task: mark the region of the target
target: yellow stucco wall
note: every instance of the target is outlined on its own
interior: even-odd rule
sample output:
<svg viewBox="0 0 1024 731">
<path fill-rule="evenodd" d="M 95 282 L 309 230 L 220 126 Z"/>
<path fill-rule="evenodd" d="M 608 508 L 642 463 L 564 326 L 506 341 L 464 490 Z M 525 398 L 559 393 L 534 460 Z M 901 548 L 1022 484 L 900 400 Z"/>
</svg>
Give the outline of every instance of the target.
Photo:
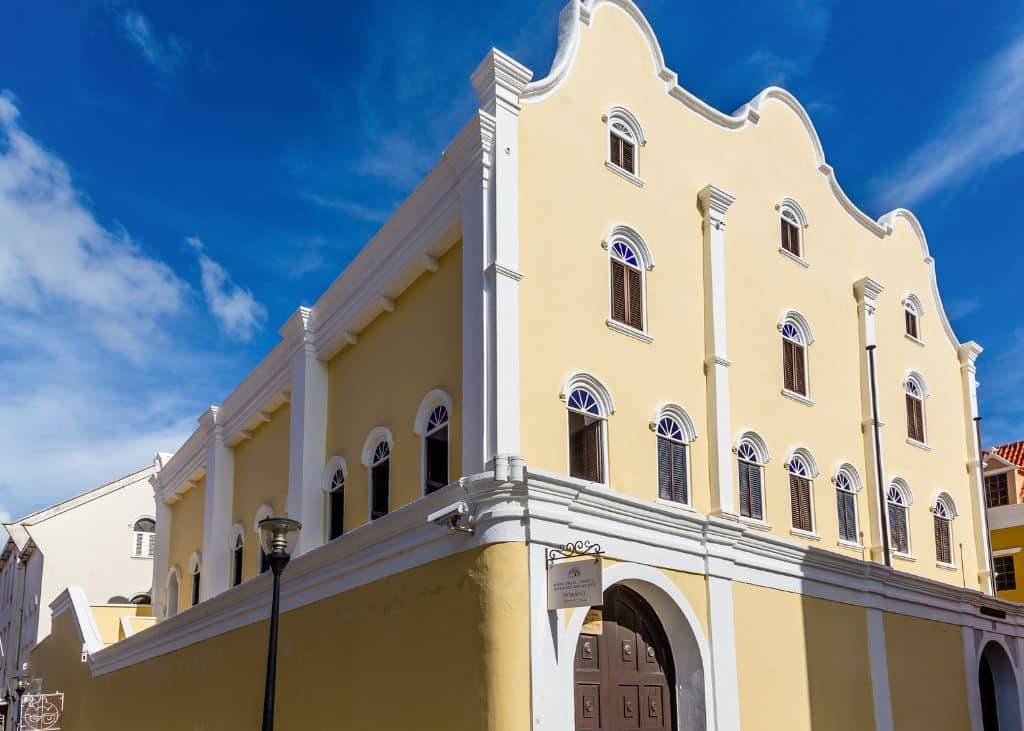
<svg viewBox="0 0 1024 731">
<path fill-rule="evenodd" d="M 290 404 L 284 404 L 271 415 L 271 420 L 253 431 L 252 438 L 240 443 L 235 450 L 233 506 L 233 523 L 241 523 L 245 528 L 245 544 L 243 550 L 243 581 L 259 573 L 259 535 L 253 529 L 256 513 L 263 504 L 271 505 L 275 516 L 285 516 L 289 474 Z M 230 546 L 220 548 L 226 562 L 230 563 Z"/>
<path fill-rule="evenodd" d="M 479 731 L 519 731 L 530 726 L 526 549 L 522 544 L 501 544 L 452 556 L 281 615 L 276 720 L 279 728 L 424 729 Z M 263 621 L 113 673 L 92 678 L 78 656 L 82 648 L 69 611 L 55 621 L 52 635 L 35 649 L 31 660 L 34 672 L 44 677 L 46 689 L 65 692 L 65 727 L 79 729 L 167 729 L 240 730 L 258 727 L 262 705 L 267 629 Z"/>
<path fill-rule="evenodd" d="M 152 613 L 152 607 L 144 605 L 92 605 L 91 610 L 102 640 L 105 645 L 114 643 L 123 638 L 120 623 L 122 617 L 150 617 Z"/>
<path fill-rule="evenodd" d="M 706 401 L 703 236 L 698 194 L 709 182 L 736 194 L 725 232 L 728 343 L 732 436 L 753 427 L 765 438 L 773 458 L 765 470 L 767 519 L 776 536 L 858 556 L 839 545 L 832 474 L 842 460 L 853 464 L 867 484 L 860 390 L 862 357 L 853 282 L 868 275 L 887 286 L 878 303 L 878 374 L 886 478 L 904 476 L 915 494 L 910 520 L 912 550 L 918 561 L 900 563 L 897 568 L 959 585 L 965 574 L 936 567 L 929 498 L 941 488 L 954 496 L 960 516 L 953 524 L 957 567 L 962 541 L 968 587 L 977 587 L 968 478 L 965 415 L 957 353 L 943 330 L 920 246 L 907 222 L 899 220 L 891 237 L 879 240 L 843 209 L 818 167 L 808 133 L 795 113 L 779 101 L 768 101 L 758 124 L 735 132 L 715 125 L 668 96 L 653 70 L 651 52 L 636 25 L 616 6 L 600 5 L 581 34 L 579 51 L 567 81 L 544 102 L 524 104 L 520 117 L 521 369 L 522 445 L 529 465 L 565 473 L 567 469 L 566 413 L 558 396 L 566 375 L 580 369 L 596 375 L 610 391 L 617 411 L 607 420 L 611 487 L 648 500 L 657 496 L 655 438 L 647 426 L 658 404 L 676 401 L 690 413 L 699 436 L 692 449 L 695 508 L 708 510 L 708 424 Z M 656 264 L 646 279 L 650 345 L 608 329 L 608 257 L 601 239 L 618 222 L 633 226 L 646 240 Z M 782 396 L 780 317 L 786 309 L 797 309 L 809 320 L 815 339 L 808 352 L 811 407 Z M 790 499 L 784 464 L 792 447 L 808 447 L 822 471 L 813 484 L 817 542 L 791 536 Z M 625 106 L 640 119 L 648 142 L 637 151 L 641 188 L 605 169 L 608 130 L 602 116 L 614 105 Z M 921 371 L 932 394 L 925 405 L 930 452 L 907 444 L 903 384 L 908 369 Z M 805 243 L 806 268 L 779 254 L 778 200 L 795 197 L 810 218 Z M 922 346 L 904 338 L 902 298 L 911 291 L 923 301 Z M 870 544 L 869 489 L 857 496 L 861 528 Z"/>
<path fill-rule="evenodd" d="M 742 728 L 746 731 L 806 730 L 823 731 L 861 731 L 874 728 L 873 705 L 869 663 L 866 613 L 863 608 L 739 583 L 733 583 L 738 682 Z M 895 728 L 927 728 L 923 726 L 899 726 Z"/>
<path fill-rule="evenodd" d="M 993 551 L 1024 548 L 1024 525 L 991 531 L 991 542 Z M 1017 586 L 1016 590 L 1004 590 L 998 592 L 998 597 L 1019 602 L 1024 601 L 1024 551 L 1012 555 Z"/>
<path fill-rule="evenodd" d="M 362 448 L 371 429 L 385 425 L 394 435 L 391 463 L 390 507 L 392 511 L 422 496 L 422 440 L 413 432 L 416 411 L 429 390 L 438 388 L 447 392 L 455 404 L 449 426 L 449 476 L 453 481 L 461 472 L 461 370 L 462 366 L 461 243 L 457 243 L 440 259 L 438 271 L 421 276 L 397 300 L 394 312 L 382 314 L 361 332 L 357 346 L 344 349 L 329 363 L 327 457 L 343 456 L 348 466 L 345 501 L 345 530 L 351 530 L 368 521 L 368 470 L 360 464 Z"/>
<path fill-rule="evenodd" d="M 204 524 L 205 476 L 197 481 L 197 486 L 187 491 L 179 501 L 171 505 L 171 531 L 168 568 L 179 566 L 182 575 L 178 606 L 180 611 L 190 606 L 191 577 L 188 573 L 189 561 L 193 551 L 202 550 Z M 158 581 L 166 581 L 166 576 L 154 578 Z"/>
<path fill-rule="evenodd" d="M 963 644 L 960 627 L 896 614 L 886 614 L 884 621 L 894 724 L 895 729 L 929 729 L 954 731 L 971 728 L 967 702 Z"/>
</svg>

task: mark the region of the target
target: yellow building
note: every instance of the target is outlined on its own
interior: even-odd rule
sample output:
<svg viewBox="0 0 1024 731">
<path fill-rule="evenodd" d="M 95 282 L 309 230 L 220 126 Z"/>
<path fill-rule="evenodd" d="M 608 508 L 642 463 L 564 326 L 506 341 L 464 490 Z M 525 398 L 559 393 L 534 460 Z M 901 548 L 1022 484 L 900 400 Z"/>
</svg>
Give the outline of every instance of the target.
<svg viewBox="0 0 1024 731">
<path fill-rule="evenodd" d="M 1024 557 L 1020 554 L 1024 546 L 1024 462 L 1024 441 L 1018 441 L 993 448 L 985 451 L 983 465 L 984 487 L 987 510 L 988 527 L 991 533 L 991 541 L 997 596 L 1017 602 L 1024 601 Z M 1022 582 L 1018 584 L 1017 576 L 1022 576 Z"/>
<path fill-rule="evenodd" d="M 562 13 L 557 56 L 544 79 L 496 50 L 471 75 L 481 105 L 424 180 L 311 309 L 301 309 L 281 328 L 281 342 L 223 403 L 203 414 L 197 430 L 154 481 L 158 497 L 154 625 L 105 647 L 93 613 L 66 597 L 54 603 L 53 633 L 31 656 L 47 690 L 64 691 L 66 728 L 253 729 L 260 715 L 270 589 L 254 531 L 261 517 L 284 514 L 303 523 L 295 557 L 284 575 L 277 713 L 280 728 L 559 730 L 571 729 L 947 729 L 1020 728 L 1024 610 L 993 595 L 975 421 L 977 344 L 958 342 L 943 311 L 925 235 L 913 214 L 900 209 L 873 221 L 842 193 L 805 109 L 785 89 L 767 88 L 732 115 L 713 109 L 679 86 L 646 19 L 630 0 L 572 0 Z M 601 547 L 600 613 L 585 607 L 549 609 L 550 549 L 577 542 Z"/>
</svg>

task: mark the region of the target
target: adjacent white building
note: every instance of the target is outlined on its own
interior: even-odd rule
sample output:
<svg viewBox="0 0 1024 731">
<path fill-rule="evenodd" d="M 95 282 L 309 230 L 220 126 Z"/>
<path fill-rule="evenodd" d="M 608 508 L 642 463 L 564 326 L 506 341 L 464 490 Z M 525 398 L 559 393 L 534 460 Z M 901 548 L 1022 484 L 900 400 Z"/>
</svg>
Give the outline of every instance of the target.
<svg viewBox="0 0 1024 731">
<path fill-rule="evenodd" d="M 49 605 L 68 585 L 81 586 L 91 604 L 150 603 L 152 581 L 152 559 L 155 546 L 155 513 L 153 491 L 150 479 L 170 458 L 170 454 L 157 454 L 152 465 L 4 525 L 9 536 L 0 556 L 0 687 L 8 689 L 10 677 L 28 660 L 30 649 L 49 635 L 51 620 Z"/>
</svg>

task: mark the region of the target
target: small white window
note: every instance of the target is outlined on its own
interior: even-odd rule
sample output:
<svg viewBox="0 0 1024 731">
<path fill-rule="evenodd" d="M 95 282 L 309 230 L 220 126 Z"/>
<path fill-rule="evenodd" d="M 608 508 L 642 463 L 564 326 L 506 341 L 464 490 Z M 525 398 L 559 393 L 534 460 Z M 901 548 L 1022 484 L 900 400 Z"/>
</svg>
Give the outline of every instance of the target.
<svg viewBox="0 0 1024 731">
<path fill-rule="evenodd" d="M 860 483 L 858 475 L 848 467 L 841 467 L 835 475 L 835 480 L 837 508 L 837 516 L 840 540 L 847 543 L 860 545 L 859 527 L 856 495 L 860 488 Z"/>
<path fill-rule="evenodd" d="M 921 334 L 920 321 L 924 311 L 919 298 L 913 294 L 907 294 L 903 299 L 905 332 L 908 337 L 915 341 L 920 342 L 922 339 Z"/>
<path fill-rule="evenodd" d="M 932 507 L 936 557 L 937 562 L 946 566 L 955 566 L 953 548 L 952 523 L 956 513 L 954 503 L 948 494 L 942 493 L 935 500 Z"/>
<path fill-rule="evenodd" d="M 813 497 L 812 492 L 812 481 L 818 471 L 813 466 L 813 460 L 801 449 L 794 453 L 790 458 L 786 466 L 789 478 L 791 497 L 791 507 L 792 529 L 806 533 L 814 533 Z"/>
<path fill-rule="evenodd" d="M 807 226 L 807 219 L 801 207 L 793 199 L 785 198 L 776 206 L 780 217 L 780 252 L 798 261 L 806 266 L 804 251 L 804 232 Z"/>
<path fill-rule="evenodd" d="M 910 551 L 908 516 L 908 508 L 912 501 L 909 488 L 903 481 L 897 478 L 890 485 L 887 491 L 887 514 L 890 548 L 899 554 L 909 555 Z"/>
<path fill-rule="evenodd" d="M 765 506 L 763 480 L 764 467 L 768 460 L 767 448 L 760 436 L 752 432 L 747 432 L 740 437 L 736 447 L 740 516 L 761 522 L 765 520 Z"/>
<path fill-rule="evenodd" d="M 639 184 L 638 171 L 638 148 L 646 143 L 642 127 L 636 117 L 623 107 L 612 107 L 604 118 L 608 125 L 609 155 L 606 165 L 614 171 L 620 172 L 626 177 Z"/>
<path fill-rule="evenodd" d="M 907 421 L 907 435 L 909 440 L 918 444 L 926 444 L 924 401 L 927 395 L 927 390 L 923 380 L 918 373 L 910 373 L 905 382 L 905 394 Z"/>
<path fill-rule="evenodd" d="M 155 553 L 156 535 L 155 530 L 156 528 L 155 521 L 149 518 L 140 518 L 133 523 L 132 544 L 132 556 L 139 558 L 152 558 Z"/>
<path fill-rule="evenodd" d="M 674 404 L 662 407 L 655 416 L 656 420 L 652 423 L 657 439 L 658 495 L 659 499 L 690 505 L 691 501 L 689 445 L 696 437 L 692 422 L 684 410 Z"/>
</svg>

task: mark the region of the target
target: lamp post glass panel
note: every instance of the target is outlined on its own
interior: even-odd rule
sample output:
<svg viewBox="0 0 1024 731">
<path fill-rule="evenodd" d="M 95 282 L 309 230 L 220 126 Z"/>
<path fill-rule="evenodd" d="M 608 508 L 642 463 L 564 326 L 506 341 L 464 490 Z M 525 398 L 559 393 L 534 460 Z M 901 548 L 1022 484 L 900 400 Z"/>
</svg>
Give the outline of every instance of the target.
<svg viewBox="0 0 1024 731">
<path fill-rule="evenodd" d="M 259 522 L 261 546 L 273 574 L 273 593 L 270 623 L 268 658 L 262 726 L 263 731 L 272 731 L 273 727 L 276 675 L 276 663 L 281 574 L 289 561 L 296 544 L 301 526 L 298 521 L 285 518 L 267 518 Z"/>
</svg>

